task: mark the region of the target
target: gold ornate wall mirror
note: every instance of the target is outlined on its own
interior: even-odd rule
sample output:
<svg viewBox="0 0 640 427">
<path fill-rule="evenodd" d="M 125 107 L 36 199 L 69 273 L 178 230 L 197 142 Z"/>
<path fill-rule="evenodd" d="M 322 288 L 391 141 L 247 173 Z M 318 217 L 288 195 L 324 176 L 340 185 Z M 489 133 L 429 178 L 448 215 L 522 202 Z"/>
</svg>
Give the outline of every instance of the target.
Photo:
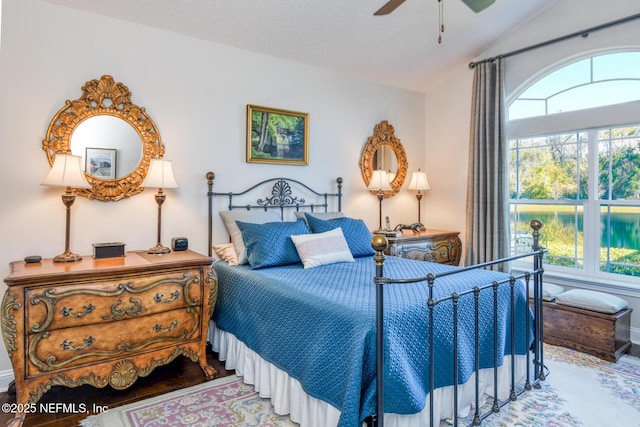
<svg viewBox="0 0 640 427">
<path fill-rule="evenodd" d="M 390 197 L 394 195 L 399 191 L 405 180 L 408 167 L 407 157 L 404 149 L 399 139 L 395 137 L 395 132 L 394 127 L 385 120 L 375 126 L 373 135 L 369 137 L 364 147 L 361 157 L 360 166 L 362 175 L 365 185 L 369 185 L 374 170 L 382 169 L 387 171 L 390 177 L 392 190 L 387 190 L 383 191 L 384 197 Z M 370 190 L 371 193 L 375 195 L 379 192 L 375 190 Z"/>
<path fill-rule="evenodd" d="M 103 75 L 101 79 L 88 81 L 82 88 L 82 97 L 72 101 L 67 100 L 65 104 L 55 115 L 51 121 L 41 145 L 51 165 L 57 153 L 71 153 L 82 157 L 86 178 L 90 185 L 90 189 L 79 189 L 76 194 L 102 201 L 117 201 L 140 192 L 144 189 L 140 186 L 147 173 L 151 160 L 163 157 L 164 149 L 159 133 L 153 121 L 143 108 L 132 103 L 130 90 L 121 82 L 116 83 L 110 75 Z"/>
</svg>

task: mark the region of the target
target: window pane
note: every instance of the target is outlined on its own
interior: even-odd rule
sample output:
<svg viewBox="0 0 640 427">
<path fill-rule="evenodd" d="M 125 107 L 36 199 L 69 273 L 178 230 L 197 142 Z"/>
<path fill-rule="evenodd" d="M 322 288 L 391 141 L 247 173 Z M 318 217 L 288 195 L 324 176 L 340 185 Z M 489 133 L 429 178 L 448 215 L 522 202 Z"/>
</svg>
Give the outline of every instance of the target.
<svg viewBox="0 0 640 427">
<path fill-rule="evenodd" d="M 546 115 L 546 101 L 544 100 L 516 99 L 509 107 L 508 112 L 509 120 L 514 120 L 522 118 L 531 117 L 542 116 Z"/>
<path fill-rule="evenodd" d="M 619 206 L 603 205 L 600 212 L 601 221 L 600 271 L 633 276 L 640 276 L 640 206 Z"/>
<path fill-rule="evenodd" d="M 593 58 L 593 80 L 601 80 L 619 78 L 633 78 L 640 79 L 640 52 L 623 52 L 598 56 Z"/>
<path fill-rule="evenodd" d="M 511 251 L 512 255 L 530 252 L 532 241 L 529 224 L 532 219 L 540 219 L 543 224 L 541 231 L 540 244 L 548 249 L 544 259 L 547 264 L 569 267 L 582 268 L 583 264 L 583 207 L 579 205 L 511 204 Z"/>
<path fill-rule="evenodd" d="M 588 197 L 587 187 L 588 137 L 586 132 L 579 132 L 516 140 L 510 140 L 510 175 L 509 180 L 510 198 L 515 199 L 554 200 L 584 199 Z"/>
<path fill-rule="evenodd" d="M 573 111 L 597 107 L 607 105 L 611 105 L 638 100 L 640 99 L 640 80 L 635 81 L 625 80 L 617 80 L 594 83 L 584 86 L 579 86 L 565 92 L 558 93 L 548 99 L 548 109 L 547 114 L 551 114 L 569 111 Z"/>
<path fill-rule="evenodd" d="M 600 200 L 640 200 L 640 126 L 633 127 L 615 128 L 606 131 L 599 131 L 598 136 L 598 165 L 599 173 L 598 196 Z"/>
<path fill-rule="evenodd" d="M 521 94 L 518 98 L 547 98 L 559 92 L 578 85 L 588 83 L 591 78 L 591 63 L 589 58 L 566 66 L 545 76 L 532 85 Z"/>
</svg>

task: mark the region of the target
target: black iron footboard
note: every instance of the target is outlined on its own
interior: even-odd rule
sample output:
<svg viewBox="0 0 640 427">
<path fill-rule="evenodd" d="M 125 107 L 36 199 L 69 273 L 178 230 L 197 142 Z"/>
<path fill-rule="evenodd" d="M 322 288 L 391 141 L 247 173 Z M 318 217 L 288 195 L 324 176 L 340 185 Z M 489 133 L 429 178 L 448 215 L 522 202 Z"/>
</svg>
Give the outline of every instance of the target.
<svg viewBox="0 0 640 427">
<path fill-rule="evenodd" d="M 434 326 L 434 310 L 437 305 L 450 301 L 453 307 L 452 322 L 453 328 L 453 425 L 458 427 L 458 361 L 459 357 L 458 316 L 458 304 L 465 298 L 473 298 L 475 330 L 475 380 L 474 411 L 472 425 L 480 425 L 483 420 L 520 395 L 533 387 L 540 387 L 539 382 L 545 379 L 543 345 L 542 290 L 543 269 L 542 260 L 545 249 L 539 246 L 540 229 L 543 223 L 535 219 L 531 223 L 533 237 L 532 252 L 437 274 L 408 279 L 392 279 L 384 276 L 384 251 L 389 243 L 383 235 L 375 235 L 371 243 L 375 250 L 376 275 L 374 281 L 376 288 L 376 332 L 377 406 L 373 424 L 377 427 L 384 427 L 384 341 L 383 336 L 384 286 L 394 284 L 406 284 L 427 281 L 429 288 L 429 295 L 426 302 L 429 314 L 429 412 L 430 427 L 438 426 L 441 420 L 434 420 L 434 379 L 435 375 Z M 470 290 L 453 294 L 444 298 L 434 299 L 433 288 L 438 278 L 476 269 L 480 269 L 527 257 L 533 257 L 533 265 L 531 270 L 516 276 L 510 276 L 501 281 L 495 281 L 482 286 L 476 286 Z M 493 292 L 493 331 L 494 359 L 493 363 L 494 401 L 492 408 L 484 413 L 480 413 L 481 401 L 479 382 L 480 359 L 478 339 L 479 323 L 479 312 L 478 303 L 481 292 Z M 526 351 L 526 378 L 524 382 L 516 384 L 515 373 L 515 314 L 514 291 L 516 284 L 521 278 L 525 283 L 527 301 L 529 296 L 530 286 L 533 286 L 533 318 L 534 340 L 531 351 Z M 498 304 L 497 300 L 498 290 L 501 286 L 510 286 L 511 349 L 510 392 L 509 399 L 500 402 L 498 398 L 498 341 L 497 332 Z M 527 322 L 524 326 L 527 337 L 531 326 L 529 316 L 525 316 Z M 533 352 L 533 364 L 531 359 Z"/>
</svg>

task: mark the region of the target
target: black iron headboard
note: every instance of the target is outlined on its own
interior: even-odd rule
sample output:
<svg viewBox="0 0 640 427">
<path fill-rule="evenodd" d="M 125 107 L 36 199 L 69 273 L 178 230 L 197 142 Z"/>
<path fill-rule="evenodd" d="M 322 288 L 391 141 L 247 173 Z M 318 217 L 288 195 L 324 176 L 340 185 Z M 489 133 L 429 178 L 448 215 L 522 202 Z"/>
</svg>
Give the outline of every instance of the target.
<svg viewBox="0 0 640 427">
<path fill-rule="evenodd" d="M 342 186 L 343 180 L 340 176 L 336 179 L 337 189 L 335 193 L 319 192 L 298 180 L 278 177 L 264 180 L 240 192 L 213 192 L 213 186 L 215 175 L 212 171 L 206 173 L 208 189 L 207 193 L 209 210 L 208 217 L 208 254 L 212 257 L 213 233 L 213 199 L 217 196 L 228 196 L 228 210 L 239 209 L 262 209 L 266 211 L 270 209 L 280 209 L 281 219 L 284 219 L 285 209 L 298 211 L 307 209 L 311 212 L 321 211 L 328 212 L 330 199 L 335 199 L 337 203 L 337 211 L 341 211 L 342 197 Z M 263 186 L 268 189 L 268 183 L 273 183 L 269 194 L 247 204 L 234 204 L 234 197 L 244 196 L 259 187 Z M 294 194 L 294 190 L 291 184 L 307 191 L 312 195 L 317 197 L 317 202 L 307 200 Z"/>
</svg>

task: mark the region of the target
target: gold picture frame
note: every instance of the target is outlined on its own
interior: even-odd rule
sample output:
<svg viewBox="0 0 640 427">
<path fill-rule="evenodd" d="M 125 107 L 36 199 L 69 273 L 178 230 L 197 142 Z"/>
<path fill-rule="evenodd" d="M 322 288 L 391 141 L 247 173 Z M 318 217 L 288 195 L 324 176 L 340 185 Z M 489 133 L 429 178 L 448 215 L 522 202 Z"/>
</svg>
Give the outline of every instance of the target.
<svg viewBox="0 0 640 427">
<path fill-rule="evenodd" d="M 301 112 L 251 105 L 247 105 L 247 127 L 246 158 L 247 162 L 297 165 L 308 165 L 308 158 L 309 114 Z"/>
</svg>

